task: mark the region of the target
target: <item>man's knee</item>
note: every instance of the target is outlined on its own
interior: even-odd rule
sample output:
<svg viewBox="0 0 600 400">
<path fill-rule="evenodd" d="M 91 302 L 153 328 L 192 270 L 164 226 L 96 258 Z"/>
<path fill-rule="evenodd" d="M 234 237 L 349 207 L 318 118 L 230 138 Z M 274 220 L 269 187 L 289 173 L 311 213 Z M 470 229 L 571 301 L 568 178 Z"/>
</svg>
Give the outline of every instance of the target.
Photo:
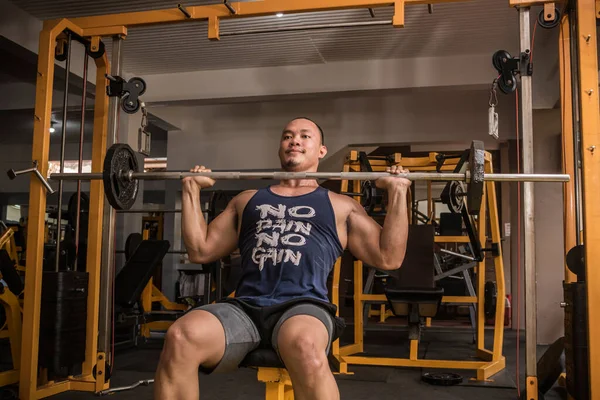
<svg viewBox="0 0 600 400">
<path fill-rule="evenodd" d="M 198 364 L 215 359 L 220 357 L 224 351 L 225 343 L 225 338 L 224 331 L 220 322 L 214 315 L 204 311 L 193 311 L 175 322 L 169 328 L 165 336 L 164 349 L 164 355 L 167 360 L 172 362 L 183 361 L 197 362 Z"/>
<path fill-rule="evenodd" d="M 326 359 L 325 347 L 313 336 L 299 335 L 295 337 L 291 337 L 280 344 L 279 350 L 283 357 L 288 358 L 304 371 L 310 372 L 319 370 L 325 365 Z"/>
<path fill-rule="evenodd" d="M 279 332 L 277 340 L 279 353 L 286 365 L 290 364 L 309 373 L 321 370 L 327 363 L 327 350 L 329 342 L 329 335 L 327 330 L 321 321 L 313 317 L 304 315 L 297 315 L 284 322 Z"/>
</svg>

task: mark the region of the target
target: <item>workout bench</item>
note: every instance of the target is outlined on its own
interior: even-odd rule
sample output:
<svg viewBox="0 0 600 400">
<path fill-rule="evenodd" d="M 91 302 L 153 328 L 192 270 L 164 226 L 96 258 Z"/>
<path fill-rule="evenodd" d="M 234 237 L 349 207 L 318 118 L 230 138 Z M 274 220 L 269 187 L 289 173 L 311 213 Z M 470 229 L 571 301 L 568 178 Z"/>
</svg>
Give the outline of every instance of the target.
<svg viewBox="0 0 600 400">
<path fill-rule="evenodd" d="M 258 381 L 265 383 L 265 400 L 294 400 L 294 394 L 291 379 L 287 370 L 277 354 L 273 349 L 256 349 L 248 354 L 240 364 L 239 367 L 257 369 L 257 377 Z M 338 306 L 338 317 L 339 315 L 339 283 L 341 268 L 341 258 L 339 258 L 332 269 L 331 276 L 330 298 L 332 303 Z M 338 338 L 331 346 L 332 350 L 337 347 Z M 329 357 L 333 357 L 333 351 L 330 351 Z"/>
<path fill-rule="evenodd" d="M 409 231 L 406 255 L 402 266 L 398 271 L 394 271 L 393 278 L 389 279 L 384 291 L 394 315 L 408 317 L 410 348 L 410 359 L 415 361 L 418 357 L 418 344 L 421 334 L 422 318 L 435 318 L 445 290 L 435 286 L 434 277 L 434 229 L 433 225 L 409 225 Z"/>
<path fill-rule="evenodd" d="M 142 294 L 148 283 L 169 249 L 170 243 L 165 240 L 143 240 L 133 246 L 125 264 L 116 277 L 115 282 L 115 303 L 117 306 L 117 314 L 124 316 L 129 316 L 137 303 L 140 312 L 135 314 L 135 326 L 139 325 L 138 317 L 142 318 L 145 324 L 154 321 L 164 321 L 167 317 L 173 319 L 182 312 L 177 313 L 168 311 L 164 312 L 157 312 L 150 309 L 145 309 L 141 300 Z M 121 323 L 128 318 L 121 318 Z M 135 335 L 137 338 L 137 331 Z"/>
</svg>

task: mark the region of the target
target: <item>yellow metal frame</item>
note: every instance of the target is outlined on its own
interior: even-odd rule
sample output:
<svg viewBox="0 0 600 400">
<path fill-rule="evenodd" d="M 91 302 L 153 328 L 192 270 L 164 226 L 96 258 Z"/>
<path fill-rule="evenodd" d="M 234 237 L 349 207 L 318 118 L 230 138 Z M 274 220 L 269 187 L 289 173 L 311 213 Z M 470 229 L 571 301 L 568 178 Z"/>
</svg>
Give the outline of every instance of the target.
<svg viewBox="0 0 600 400">
<path fill-rule="evenodd" d="M 233 13 L 223 4 L 187 7 L 190 19 L 177 8 L 109 15 L 44 21 L 39 43 L 32 159 L 37 161 L 42 175 L 46 175 L 48 166 L 50 121 L 53 90 L 54 60 L 54 49 L 57 37 L 66 29 L 90 40 L 97 47 L 101 36 L 126 36 L 128 27 L 135 26 L 205 20 L 209 22 L 208 37 L 216 41 L 219 37 L 219 20 L 227 18 L 241 18 L 282 13 L 297 13 L 358 8 L 394 7 L 393 26 L 404 27 L 404 9 L 406 5 L 459 2 L 469 0 L 307 0 L 303 1 L 263 0 L 252 2 L 232 2 Z M 20 396 L 22 400 L 36 399 L 70 390 L 99 391 L 109 386 L 104 380 L 105 355 L 97 351 L 102 214 L 104 199 L 101 181 L 91 181 L 87 266 L 89 283 L 86 355 L 82 376 L 70 378 L 63 382 L 43 382 L 38 366 L 38 344 L 40 320 L 42 269 L 46 198 L 45 187 L 33 176 L 30 181 L 29 214 L 27 245 L 27 270 L 25 288 Z M 583 184 L 591 189 L 598 184 L 599 156 L 591 150 L 598 143 L 598 95 L 596 17 L 600 16 L 600 0 L 576 0 L 579 18 L 578 23 L 579 61 L 581 67 L 579 71 L 583 149 Z M 599 246 L 586 246 L 586 266 L 588 281 L 588 304 L 590 371 L 590 382 L 600 379 L 600 348 L 598 342 L 600 327 L 598 315 L 600 270 L 596 265 L 600 250 Z M 105 74 L 111 71 L 105 56 L 96 60 L 97 71 L 94 122 L 92 172 L 100 172 L 106 150 L 108 97 L 105 92 Z M 597 223 L 600 216 L 599 191 L 589 189 L 584 195 L 583 224 L 586 228 L 583 234 L 586 243 L 596 243 L 600 234 Z M 526 7 L 556 3 L 548 0 L 508 0 L 507 5 L 511 7 Z M 497 357 L 496 344 L 490 355 L 483 348 L 480 355 Z M 563 101 L 564 117 L 568 116 L 571 108 L 567 101 Z M 566 79 L 561 86 L 563 99 L 568 87 Z M 95 379 L 91 374 L 94 364 L 100 372 Z M 572 190 L 568 185 L 565 192 L 568 197 Z M 592 399 L 598 389 L 591 388 Z M 488 193 L 493 189 L 493 185 L 487 184 Z M 537 399 L 537 393 L 531 393 L 531 399 Z M 561 62 L 561 76 L 565 76 Z M 562 34 L 562 40 L 571 40 Z"/>
<path fill-rule="evenodd" d="M 0 237 L 0 249 L 5 249 L 12 260 L 17 264 L 17 269 L 22 272 L 25 268 L 19 264 L 19 252 L 23 250 L 21 250 L 20 246 L 17 246 L 14 238 L 15 231 L 19 228 L 13 227 L 9 227 Z"/>
<path fill-rule="evenodd" d="M 13 369 L 0 372 L 0 387 L 17 383 L 19 379 L 20 361 L 22 332 L 21 313 L 21 308 L 17 296 L 11 292 L 8 288 L 3 288 L 0 294 L 0 305 L 4 308 L 6 316 L 6 323 L 0 329 L 0 339 L 8 338 L 10 343 L 10 347 Z"/>
<path fill-rule="evenodd" d="M 477 296 L 443 296 L 442 303 L 477 304 L 477 346 L 476 355 L 481 361 L 418 359 L 418 340 L 410 341 L 410 354 L 409 359 L 354 356 L 355 354 L 364 352 L 364 334 L 363 307 L 365 301 L 379 301 L 383 303 L 380 310 L 381 320 L 386 318 L 385 304 L 388 300 L 384 294 L 363 294 L 363 263 L 359 260 L 354 260 L 354 343 L 340 347 L 334 347 L 333 354 L 340 366 L 340 371 L 347 372 L 347 364 L 407 367 L 422 367 L 477 370 L 477 380 L 486 380 L 505 368 L 505 358 L 502 354 L 504 327 L 504 309 L 505 287 L 504 272 L 495 187 L 494 182 L 486 182 L 480 212 L 477 219 L 479 240 L 484 246 L 487 241 L 487 230 L 491 233 L 490 241 L 498 244 L 499 256 L 493 256 L 495 276 L 497 287 L 497 299 L 492 350 L 485 349 L 485 318 L 484 311 L 485 291 L 485 260 L 479 263 L 475 269 L 478 281 Z M 392 164 L 401 166 L 412 171 L 435 171 L 437 163 L 437 153 L 431 152 L 428 157 L 406 158 L 396 153 L 391 164 L 384 160 L 369 159 L 373 171 L 383 171 Z M 343 167 L 343 172 L 360 172 L 360 165 L 357 151 L 351 151 Z M 468 236 L 450 237 L 435 236 L 435 243 L 469 242 Z M 444 163 L 443 170 L 453 171 L 460 158 L 450 158 Z M 485 152 L 485 173 L 492 173 L 493 169 L 491 153 Z M 341 183 L 341 192 L 348 192 L 350 182 L 344 179 Z M 352 181 L 354 193 L 360 193 L 361 181 Z M 428 184 L 428 211 L 432 210 L 431 188 Z M 426 328 L 432 325 L 428 318 Z M 486 219 L 489 218 L 490 226 L 486 226 Z M 360 197 L 354 196 L 355 200 L 360 201 Z M 339 288 L 339 274 L 337 284 Z"/>
</svg>

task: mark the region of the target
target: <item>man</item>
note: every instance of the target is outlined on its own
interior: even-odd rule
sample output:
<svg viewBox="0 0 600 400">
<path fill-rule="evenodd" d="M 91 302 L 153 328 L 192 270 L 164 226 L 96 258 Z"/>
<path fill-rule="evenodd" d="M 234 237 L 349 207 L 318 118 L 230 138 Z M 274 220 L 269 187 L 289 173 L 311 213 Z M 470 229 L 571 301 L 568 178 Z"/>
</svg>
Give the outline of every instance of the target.
<svg viewBox="0 0 600 400">
<path fill-rule="evenodd" d="M 214 180 L 197 176 L 184 179 L 182 195 L 182 230 L 190 261 L 197 263 L 208 263 L 226 256 L 239 247 L 242 261 L 242 275 L 234 298 L 191 310 L 173 324 L 167 333 L 155 380 L 155 399 L 199 399 L 198 370 L 208 373 L 235 370 L 249 352 L 261 346 L 274 348 L 290 373 L 296 400 L 320 399 L 331 400 L 339 398 L 338 388 L 328 364 L 327 357 L 331 344 L 340 335 L 340 320 L 335 317 L 336 308 L 328 302 L 326 281 L 333 265 L 346 248 L 357 258 L 370 265 L 386 271 L 400 268 L 405 254 L 408 228 L 406 195 L 410 180 L 391 176 L 378 179 L 376 185 L 388 192 L 387 214 L 382 227 L 369 217 L 359 203 L 349 197 L 331 192 L 319 186 L 315 180 L 283 181 L 266 189 L 245 191 L 234 198 L 223 212 L 208 225 L 203 217 L 200 205 L 200 191 L 213 186 Z M 327 153 L 321 128 L 308 118 L 297 118 L 288 123 L 281 136 L 279 154 L 282 170 L 292 172 L 316 172 L 320 161 Z M 404 171 L 395 166 L 387 169 L 393 175 Z M 192 172 L 209 171 L 202 166 L 196 166 Z"/>
</svg>

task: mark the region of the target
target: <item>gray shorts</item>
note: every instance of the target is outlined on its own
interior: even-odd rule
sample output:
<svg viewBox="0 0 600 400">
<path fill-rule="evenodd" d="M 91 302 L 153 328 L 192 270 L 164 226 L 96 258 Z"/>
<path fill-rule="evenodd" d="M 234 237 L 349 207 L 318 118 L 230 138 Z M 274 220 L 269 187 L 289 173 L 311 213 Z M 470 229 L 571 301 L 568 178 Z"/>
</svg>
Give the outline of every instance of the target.
<svg viewBox="0 0 600 400">
<path fill-rule="evenodd" d="M 247 354 L 258 348 L 262 341 L 259 329 L 253 321 L 241 308 L 229 303 L 217 303 L 198 307 L 194 310 L 203 310 L 209 312 L 217 317 L 225 330 L 226 348 L 223 357 L 214 369 L 200 368 L 201 372 L 208 374 L 214 372 L 228 372 L 239 368 L 240 364 Z M 320 320 L 325 326 L 329 335 L 329 340 L 326 353 L 329 354 L 334 332 L 334 323 L 330 314 L 323 308 L 311 303 L 299 303 L 284 311 L 272 330 L 270 341 L 274 350 L 279 354 L 277 340 L 280 328 L 287 319 L 297 315 L 310 315 Z"/>
</svg>

